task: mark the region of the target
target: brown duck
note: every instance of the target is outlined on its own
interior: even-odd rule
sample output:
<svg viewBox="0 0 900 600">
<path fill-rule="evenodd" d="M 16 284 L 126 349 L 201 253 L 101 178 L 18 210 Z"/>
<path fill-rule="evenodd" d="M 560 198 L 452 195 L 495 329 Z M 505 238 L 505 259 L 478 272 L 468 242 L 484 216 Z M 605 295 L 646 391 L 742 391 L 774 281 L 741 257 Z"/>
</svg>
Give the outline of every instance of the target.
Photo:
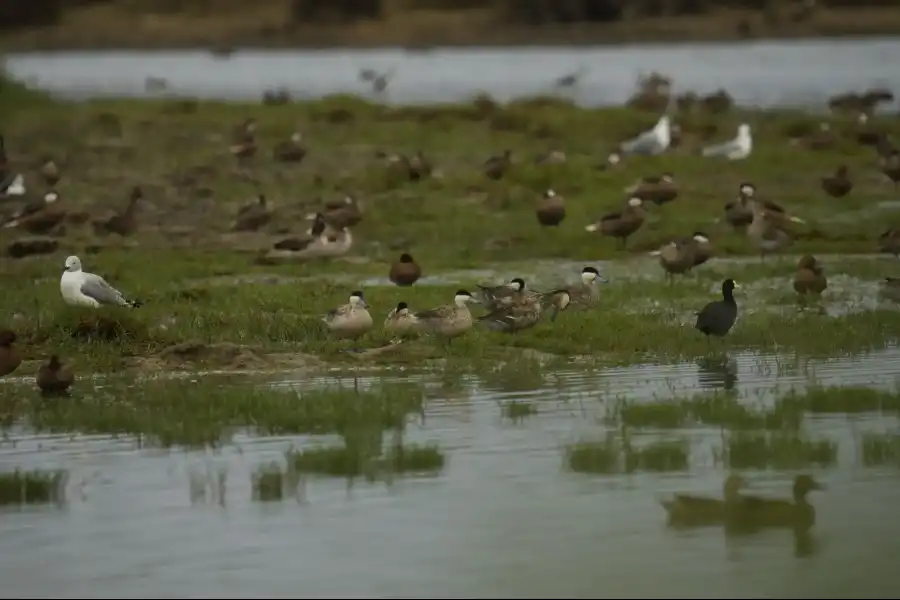
<svg viewBox="0 0 900 600">
<path fill-rule="evenodd" d="M 673 201 L 678 195 L 678 189 L 675 183 L 673 173 L 666 172 L 657 177 L 649 177 L 645 178 L 630 188 L 626 190 L 626 192 L 647 202 L 652 202 L 657 205 L 661 205 Z"/>
<path fill-rule="evenodd" d="M 316 213 L 313 218 L 313 223 L 305 236 L 294 237 L 286 238 L 275 243 L 273 247 L 277 250 L 284 250 L 296 252 L 307 249 L 312 243 L 317 242 L 328 244 L 336 241 L 336 236 L 326 236 L 326 224 L 322 213 Z"/>
<path fill-rule="evenodd" d="M 328 201 L 321 212 L 326 224 L 333 230 L 338 231 L 356 226 L 362 219 L 362 214 L 358 203 L 354 197 L 350 195 L 346 195 L 343 199 Z"/>
<path fill-rule="evenodd" d="M 658 256 L 660 264 L 664 271 L 666 278 L 670 283 L 674 280 L 673 275 L 678 274 L 686 274 L 694 265 L 694 254 L 695 246 L 693 238 L 679 238 L 664 245 L 658 250 L 651 252 L 651 256 Z"/>
<path fill-rule="evenodd" d="M 3 228 L 20 228 L 37 235 L 46 234 L 58 226 L 64 219 L 67 211 L 62 205 L 59 194 L 55 191 L 49 191 L 43 198 L 33 200 L 11 216 L 9 220 L 3 224 Z"/>
<path fill-rule="evenodd" d="M 40 170 L 40 174 L 48 188 L 52 188 L 56 186 L 61 177 L 60 169 L 55 161 L 51 157 L 46 157 L 43 161 Z"/>
<path fill-rule="evenodd" d="M 756 528 L 790 528 L 800 530 L 807 530 L 815 524 L 815 509 L 808 501 L 807 496 L 812 491 L 825 489 L 822 485 L 817 482 L 809 475 L 802 474 L 796 476 L 792 488 L 792 500 L 746 495 L 742 495 L 738 510 L 734 515 L 742 525 L 747 525 Z"/>
<path fill-rule="evenodd" d="M 900 258 L 900 229 L 896 228 L 889 228 L 878 237 L 878 247 L 881 252 L 893 254 L 895 257 Z"/>
<path fill-rule="evenodd" d="M 881 170 L 893 183 L 896 188 L 900 182 L 900 151 L 893 149 L 888 156 L 883 157 L 880 161 Z"/>
<path fill-rule="evenodd" d="M 233 142 L 229 149 L 231 154 L 240 160 L 250 159 L 255 155 L 257 147 L 255 139 L 256 125 L 255 119 L 249 118 L 239 125 L 235 127 L 233 135 Z"/>
<path fill-rule="evenodd" d="M 790 215 L 780 206 L 772 202 L 755 199 L 750 202 L 753 210 L 753 220 L 747 230 L 747 235 L 760 252 L 760 256 L 764 258 L 765 254 L 775 252 L 789 245 L 792 241 L 791 237 L 786 228 L 790 222 L 799 223 L 805 222 L 798 217 Z"/>
<path fill-rule="evenodd" d="M 389 280 L 398 286 L 405 287 L 413 285 L 421 276 L 421 269 L 409 253 L 404 253 L 400 255 L 399 260 L 391 265 L 389 272 Z"/>
<path fill-rule="evenodd" d="M 256 202 L 253 202 L 244 206 L 240 209 L 232 226 L 232 231 L 255 231 L 262 227 L 270 222 L 273 214 L 268 205 L 265 194 L 259 194 Z"/>
<path fill-rule="evenodd" d="M 557 226 L 564 220 L 566 213 L 564 198 L 556 193 L 553 189 L 547 189 L 538 203 L 536 210 L 536 216 L 539 223 L 543 226 L 549 226 L 553 227 Z"/>
<path fill-rule="evenodd" d="M 667 513 L 669 526 L 694 527 L 712 525 L 724 525 L 733 507 L 741 503 L 743 498 L 740 494 L 740 490 L 744 487 L 746 481 L 739 475 L 734 474 L 725 479 L 722 499 L 676 493 L 670 498 L 659 500 Z"/>
<path fill-rule="evenodd" d="M 14 345 L 17 339 L 16 333 L 8 329 L 0 330 L 0 376 L 4 376 L 9 374 L 16 370 L 22 362 L 22 355 Z"/>
<path fill-rule="evenodd" d="M 498 180 L 502 178 L 511 166 L 511 150 L 506 149 L 501 155 L 490 156 L 484 163 L 483 168 L 484 172 L 487 177 L 492 180 Z"/>
<path fill-rule="evenodd" d="M 751 205 L 752 200 L 756 192 L 755 186 L 750 183 L 742 183 L 739 187 L 738 199 L 730 202 L 725 205 L 725 220 L 736 230 L 740 230 L 749 226 L 753 220 L 753 211 Z"/>
<path fill-rule="evenodd" d="M 122 212 L 111 216 L 108 219 L 94 222 L 93 225 L 94 230 L 97 235 L 104 235 L 113 233 L 123 237 L 131 235 L 137 230 L 138 224 L 137 215 L 138 205 L 143 196 L 142 189 L 138 186 L 134 186 L 131 192 L 128 204 Z"/>
<path fill-rule="evenodd" d="M 288 163 L 298 163 L 302 162 L 308 152 L 303 142 L 303 137 L 301 132 L 294 132 L 288 140 L 280 142 L 273 150 L 273 157 L 276 161 Z"/>
<path fill-rule="evenodd" d="M 853 184 L 848 175 L 848 167 L 841 163 L 833 174 L 821 178 L 821 187 L 828 195 L 834 198 L 840 198 L 845 196 L 852 190 Z"/>
<path fill-rule="evenodd" d="M 422 151 L 418 150 L 412 157 L 407 160 L 407 166 L 409 178 L 412 181 L 419 181 L 427 178 L 431 176 L 433 171 L 433 167 L 429 160 L 424 155 Z"/>
<path fill-rule="evenodd" d="M 646 217 L 646 211 L 643 206 L 643 201 L 637 197 L 631 197 L 624 210 L 603 215 L 597 223 L 586 226 L 586 231 L 595 232 L 599 231 L 602 235 L 621 239 L 621 245 L 624 249 L 627 244 L 627 239 L 641 227 Z"/>
<path fill-rule="evenodd" d="M 827 280 L 823 269 L 816 259 L 810 255 L 805 255 L 800 259 L 794 276 L 793 285 L 796 292 L 804 299 L 810 295 L 819 296 L 824 292 L 827 287 Z"/>
<path fill-rule="evenodd" d="M 49 361 L 40 367 L 36 378 L 36 382 L 43 396 L 47 397 L 67 395 L 70 388 L 74 382 L 75 377 L 71 369 L 62 364 L 58 356 L 54 354 L 50 357 Z"/>
</svg>

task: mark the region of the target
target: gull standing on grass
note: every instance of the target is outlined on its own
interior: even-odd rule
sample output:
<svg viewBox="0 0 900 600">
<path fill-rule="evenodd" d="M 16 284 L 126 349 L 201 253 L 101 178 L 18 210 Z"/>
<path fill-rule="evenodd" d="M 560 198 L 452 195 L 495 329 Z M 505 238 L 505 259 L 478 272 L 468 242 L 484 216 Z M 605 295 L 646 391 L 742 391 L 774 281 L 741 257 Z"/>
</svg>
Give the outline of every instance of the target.
<svg viewBox="0 0 900 600">
<path fill-rule="evenodd" d="M 740 160 L 749 156 L 752 150 L 752 138 L 749 124 L 741 124 L 738 128 L 736 137 L 730 141 L 720 144 L 707 147 L 702 150 L 703 157 L 724 157 L 730 160 Z"/>
<path fill-rule="evenodd" d="M 663 115 L 653 128 L 640 134 L 636 138 L 620 143 L 620 149 L 623 154 L 634 155 L 657 155 L 663 153 L 669 148 L 671 141 L 671 129 L 669 115 Z"/>
<path fill-rule="evenodd" d="M 123 294 L 111 286 L 101 277 L 95 274 L 82 271 L 82 265 L 80 259 L 76 256 L 69 256 L 65 261 L 65 265 L 60 282 L 61 295 L 66 303 L 72 306 L 79 306 L 97 308 L 103 305 L 110 305 L 136 308 L 142 305 L 140 301 L 126 299 Z"/>
</svg>

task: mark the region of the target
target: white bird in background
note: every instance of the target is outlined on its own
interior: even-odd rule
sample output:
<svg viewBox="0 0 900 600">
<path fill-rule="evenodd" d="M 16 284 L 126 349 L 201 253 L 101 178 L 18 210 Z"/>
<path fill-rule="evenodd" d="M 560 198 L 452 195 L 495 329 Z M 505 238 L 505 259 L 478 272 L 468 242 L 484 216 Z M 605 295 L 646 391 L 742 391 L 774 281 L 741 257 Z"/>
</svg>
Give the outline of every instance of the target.
<svg viewBox="0 0 900 600">
<path fill-rule="evenodd" d="M 15 174 L 0 184 L 0 196 L 6 197 L 9 196 L 22 196 L 26 194 L 26 189 L 24 181 L 24 177 L 20 174 Z"/>
<path fill-rule="evenodd" d="M 657 155 L 666 151 L 671 143 L 671 133 L 670 120 L 667 115 L 663 115 L 652 129 L 644 132 L 632 139 L 621 143 L 620 149 L 623 154 L 642 155 Z"/>
<path fill-rule="evenodd" d="M 749 124 L 741 124 L 738 128 L 736 137 L 730 141 L 720 144 L 707 147 L 702 150 L 703 157 L 724 157 L 730 160 L 740 160 L 749 156 L 752 151 L 752 136 Z"/>
</svg>

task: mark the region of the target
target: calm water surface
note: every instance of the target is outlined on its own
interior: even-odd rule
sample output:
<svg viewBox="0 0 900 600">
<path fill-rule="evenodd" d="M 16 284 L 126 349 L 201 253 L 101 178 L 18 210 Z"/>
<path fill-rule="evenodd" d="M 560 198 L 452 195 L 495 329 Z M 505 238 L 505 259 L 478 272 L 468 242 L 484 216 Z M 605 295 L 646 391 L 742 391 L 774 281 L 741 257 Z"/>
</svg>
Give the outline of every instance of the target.
<svg viewBox="0 0 900 600">
<path fill-rule="evenodd" d="M 283 86 L 298 98 L 312 98 L 335 93 L 367 93 L 369 88 L 356 77 L 361 67 L 395 72 L 383 101 L 401 103 L 457 102 L 484 91 L 501 100 L 551 92 L 554 80 L 583 66 L 589 69 L 572 97 L 583 105 L 621 104 L 632 92 L 638 75 L 656 70 L 674 77 L 677 91 L 709 92 L 724 86 L 740 104 L 766 106 L 779 105 L 822 106 L 829 95 L 880 84 L 900 89 L 900 70 L 895 68 L 896 56 L 900 55 L 900 40 L 892 38 L 858 40 L 848 39 L 709 44 L 645 45 L 593 48 L 499 48 L 436 49 L 428 52 L 331 50 L 327 51 L 244 51 L 224 59 L 205 52 L 79 52 L 14 54 L 7 57 L 7 66 L 12 73 L 56 92 L 76 96 L 111 95 L 144 95 L 147 78 L 164 78 L 169 85 L 165 94 L 192 95 L 215 98 L 260 98 L 264 90 Z"/>
<path fill-rule="evenodd" d="M 900 552 L 900 483 L 896 469 L 863 468 L 858 451 L 861 431 L 896 431 L 894 417 L 834 415 L 807 419 L 809 433 L 828 437 L 841 445 L 837 467 L 814 472 L 829 488 L 814 498 L 818 513 L 812 554 L 798 558 L 792 534 L 780 530 L 728 541 L 717 528 L 684 532 L 667 531 L 657 495 L 674 490 L 717 491 L 725 473 L 714 457 L 722 432 L 708 427 L 676 432 L 691 440 L 691 469 L 686 473 L 607 476 L 570 473 L 562 467 L 565 444 L 604 434 L 603 414 L 618 396 L 634 400 L 665 399 L 702 390 L 732 388 L 749 402 L 768 402 L 778 393 L 810 384 L 892 387 L 900 374 L 900 351 L 893 349 L 858 357 L 819 361 L 748 354 L 732 355 L 727 371 L 704 363 L 550 372 L 536 389 L 512 390 L 495 379 L 466 378 L 449 389 L 433 376 L 405 375 L 406 380 L 422 377 L 429 399 L 425 415 L 409 422 L 409 441 L 438 443 L 447 457 L 446 469 L 438 476 L 400 478 L 391 483 L 346 483 L 344 479 L 312 478 L 299 498 L 266 504 L 251 501 L 251 470 L 262 463 L 281 459 L 287 447 L 323 442 L 309 437 L 253 438 L 241 435 L 217 453 L 137 449 L 135 440 L 81 435 L 35 435 L 15 429 L 0 447 L 0 469 L 20 466 L 70 469 L 67 506 L 0 510 L 0 579 L 5 597 L 372 597 L 895 598 L 900 585 L 896 560 Z M 767 493 L 786 495 L 793 473 L 748 472 L 754 487 Z M 213 478 L 221 469 L 227 473 L 224 505 L 192 495 L 192 484 Z M 501 405 L 512 398 L 536 402 L 539 413 L 519 423 L 503 419 Z M 285 375 L 274 384 L 296 386 L 353 385 L 336 375 L 297 381 Z M 637 433 L 635 443 L 671 436 L 672 432 Z"/>
</svg>

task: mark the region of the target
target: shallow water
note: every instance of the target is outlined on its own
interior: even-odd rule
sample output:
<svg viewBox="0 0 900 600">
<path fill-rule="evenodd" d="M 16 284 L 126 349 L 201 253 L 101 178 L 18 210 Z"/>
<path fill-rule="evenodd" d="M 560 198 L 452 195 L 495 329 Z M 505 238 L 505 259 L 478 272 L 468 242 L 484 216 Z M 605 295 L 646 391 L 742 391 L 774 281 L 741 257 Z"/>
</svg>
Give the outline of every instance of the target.
<svg viewBox="0 0 900 600">
<path fill-rule="evenodd" d="M 382 101 L 398 103 L 458 102 L 484 91 L 501 100 L 552 92 L 555 79 L 583 65 L 590 69 L 571 96 L 581 104 L 593 106 L 622 103 L 633 91 L 638 75 L 656 70 L 675 78 L 676 92 L 689 89 L 706 93 L 724 86 L 740 104 L 755 106 L 822 106 L 831 94 L 878 85 L 900 88 L 900 74 L 892 63 L 900 51 L 900 40 L 892 38 L 769 41 L 738 43 L 646 45 L 590 48 L 492 48 L 436 49 L 427 52 L 330 50 L 326 51 L 241 51 L 225 59 L 206 52 L 86 52 L 7 54 L 6 64 L 13 74 L 57 92 L 78 97 L 98 95 L 144 95 L 147 78 L 164 78 L 169 85 L 164 94 L 191 95 L 214 98 L 259 99 L 265 90 L 283 86 L 298 98 L 313 98 L 336 93 L 366 94 L 369 90 L 357 77 L 359 69 L 397 70 Z"/>
<path fill-rule="evenodd" d="M 718 491 L 724 473 L 714 456 L 722 432 L 699 426 L 674 432 L 691 441 L 691 471 L 677 474 L 579 475 L 563 470 L 563 446 L 586 437 L 598 437 L 606 430 L 602 418 L 616 397 L 640 400 L 673 398 L 699 390 L 730 388 L 748 400 L 766 402 L 777 392 L 810 384 L 891 387 L 900 376 L 900 350 L 891 349 L 862 356 L 823 361 L 742 353 L 731 356 L 726 370 L 711 362 L 546 373 L 538 389 L 508 389 L 499 381 L 468 377 L 449 389 L 429 374 L 406 374 L 426 384 L 429 401 L 424 415 L 409 422 L 408 440 L 439 443 L 449 462 L 441 475 L 348 486 L 343 479 L 313 478 L 305 483 L 301 501 L 251 503 L 250 472 L 256 466 L 280 458 L 286 448 L 318 442 L 310 437 L 237 438 L 217 453 L 139 450 L 134 440 L 82 435 L 31 435 L 16 429 L 0 447 L 0 467 L 26 466 L 70 469 L 69 502 L 64 508 L 0 509 L 0 576 L 6 596 L 111 597 L 463 597 L 802 598 L 893 597 L 900 585 L 895 559 L 900 549 L 900 524 L 895 517 L 900 490 L 896 469 L 862 468 L 858 450 L 861 431 L 897 431 L 896 418 L 867 415 L 810 416 L 805 423 L 810 433 L 829 437 L 840 445 L 838 466 L 811 472 L 829 487 L 813 499 L 818 511 L 813 550 L 796 557 L 793 536 L 781 530 L 727 541 L 719 529 L 667 531 L 656 496 L 671 490 Z M 747 472 L 754 488 L 785 495 L 792 473 Z M 502 418 L 501 404 L 512 399 L 534 401 L 539 413 L 518 423 Z M 353 383 L 336 375 L 300 380 L 284 374 L 274 384 L 297 387 Z M 228 473 L 223 504 L 195 492 L 222 470 Z M 672 437 L 673 431 L 636 433 L 637 443 Z"/>
</svg>

